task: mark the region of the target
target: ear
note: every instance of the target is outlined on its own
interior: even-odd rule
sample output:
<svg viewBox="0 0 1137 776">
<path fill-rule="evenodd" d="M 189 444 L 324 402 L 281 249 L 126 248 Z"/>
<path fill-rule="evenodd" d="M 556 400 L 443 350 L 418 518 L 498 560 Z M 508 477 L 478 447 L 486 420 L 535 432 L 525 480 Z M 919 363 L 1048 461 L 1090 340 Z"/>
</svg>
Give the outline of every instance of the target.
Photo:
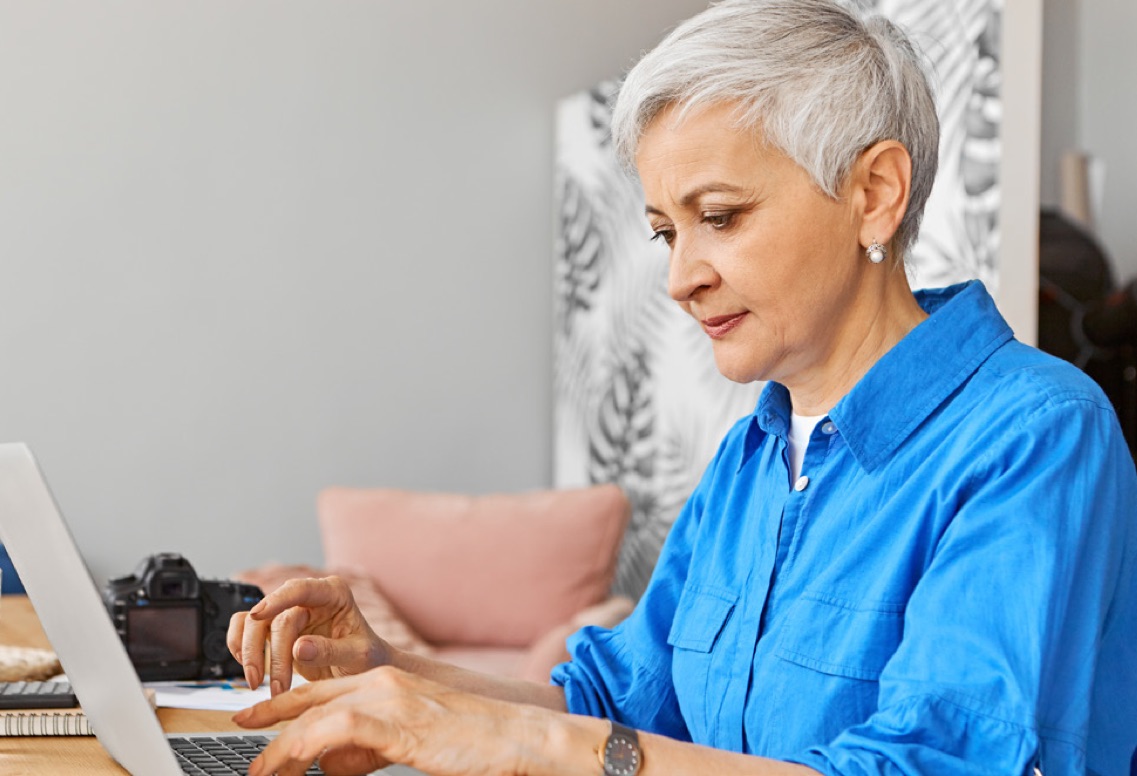
<svg viewBox="0 0 1137 776">
<path fill-rule="evenodd" d="M 855 187 L 854 195 L 859 194 L 864 206 L 861 214 L 860 243 L 866 247 L 875 242 L 888 245 L 900 224 L 906 211 L 910 192 L 912 163 L 910 155 L 904 145 L 895 140 L 884 140 L 873 145 L 863 152 L 856 162 L 852 183 Z"/>
</svg>

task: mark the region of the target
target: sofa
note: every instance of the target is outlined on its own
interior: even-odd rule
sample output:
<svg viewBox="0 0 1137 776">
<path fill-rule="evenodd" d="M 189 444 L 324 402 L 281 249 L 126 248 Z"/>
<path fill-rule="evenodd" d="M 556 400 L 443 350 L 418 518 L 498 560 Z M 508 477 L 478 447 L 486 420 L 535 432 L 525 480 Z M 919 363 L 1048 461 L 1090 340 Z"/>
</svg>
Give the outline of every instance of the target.
<svg viewBox="0 0 1137 776">
<path fill-rule="evenodd" d="M 552 667 L 568 658 L 564 640 L 583 625 L 614 626 L 630 612 L 634 603 L 629 598 L 609 595 L 621 542 L 630 517 L 630 502 L 616 485 L 601 485 L 582 488 L 482 495 L 424 492 L 382 488 L 329 488 L 318 494 L 317 514 L 323 547 L 323 564 L 319 567 L 271 564 L 236 574 L 236 579 L 259 585 L 266 594 L 290 578 L 338 575 L 348 583 L 363 614 L 377 633 L 396 647 L 488 673 L 547 682 Z"/>
</svg>

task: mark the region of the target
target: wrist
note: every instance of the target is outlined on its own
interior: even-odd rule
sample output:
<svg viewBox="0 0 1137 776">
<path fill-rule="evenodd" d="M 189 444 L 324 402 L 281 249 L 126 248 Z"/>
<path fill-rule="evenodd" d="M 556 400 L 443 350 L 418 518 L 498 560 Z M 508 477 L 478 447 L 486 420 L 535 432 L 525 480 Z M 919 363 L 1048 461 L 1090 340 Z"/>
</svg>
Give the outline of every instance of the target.
<svg viewBox="0 0 1137 776">
<path fill-rule="evenodd" d="M 366 660 L 372 668 L 383 666 L 389 666 L 413 673 L 407 659 L 408 654 L 392 646 L 377 636 L 373 636 L 369 641 L 366 653 Z"/>
<path fill-rule="evenodd" d="M 376 633 L 365 621 L 359 635 L 365 639 L 364 660 L 373 668 L 387 665 L 400 668 L 398 651 Z"/>
<path fill-rule="evenodd" d="M 532 719 L 537 726 L 532 735 L 517 740 L 540 742 L 533 752 L 529 752 L 520 762 L 533 767 L 518 772 L 540 774 L 544 776 L 596 776 L 602 772 L 600 755 L 610 729 L 610 723 L 604 719 L 561 713 L 547 713 L 543 711 Z"/>
</svg>

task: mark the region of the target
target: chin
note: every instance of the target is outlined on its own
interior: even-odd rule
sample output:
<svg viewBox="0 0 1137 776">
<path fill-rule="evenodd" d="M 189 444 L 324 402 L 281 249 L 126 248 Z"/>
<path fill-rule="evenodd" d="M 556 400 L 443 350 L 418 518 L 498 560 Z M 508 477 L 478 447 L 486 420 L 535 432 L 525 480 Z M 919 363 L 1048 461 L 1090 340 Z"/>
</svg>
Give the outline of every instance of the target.
<svg viewBox="0 0 1137 776">
<path fill-rule="evenodd" d="M 767 379 L 763 376 L 763 370 L 756 368 L 754 364 L 740 363 L 734 360 L 716 358 L 716 366 L 722 375 L 733 382 L 745 384 Z"/>
<path fill-rule="evenodd" d="M 756 336 L 738 337 L 729 336 L 723 340 L 713 341 L 713 353 L 717 369 L 725 377 L 735 383 L 746 384 L 776 379 L 786 353 L 783 349 L 776 347 L 769 337 Z M 731 332 L 732 336 L 739 332 Z"/>
</svg>

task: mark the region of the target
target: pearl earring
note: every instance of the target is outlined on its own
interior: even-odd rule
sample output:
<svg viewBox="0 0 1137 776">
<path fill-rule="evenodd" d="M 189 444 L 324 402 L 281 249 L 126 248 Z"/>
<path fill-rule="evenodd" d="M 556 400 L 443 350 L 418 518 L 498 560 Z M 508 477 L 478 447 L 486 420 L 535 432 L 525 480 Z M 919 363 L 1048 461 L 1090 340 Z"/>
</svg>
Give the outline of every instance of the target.
<svg viewBox="0 0 1137 776">
<path fill-rule="evenodd" d="M 872 263 L 877 264 L 883 262 L 887 255 L 886 248 L 875 240 L 866 250 L 866 254 L 868 258 Z"/>
</svg>

